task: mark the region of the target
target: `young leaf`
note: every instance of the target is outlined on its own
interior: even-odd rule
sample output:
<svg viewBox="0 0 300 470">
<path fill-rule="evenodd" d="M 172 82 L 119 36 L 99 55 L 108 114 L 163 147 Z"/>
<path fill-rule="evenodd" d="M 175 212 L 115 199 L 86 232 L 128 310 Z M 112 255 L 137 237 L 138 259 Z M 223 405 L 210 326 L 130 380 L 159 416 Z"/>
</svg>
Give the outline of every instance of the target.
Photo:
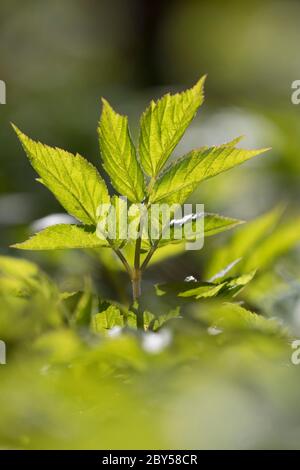
<svg viewBox="0 0 300 470">
<path fill-rule="evenodd" d="M 176 244 L 184 243 L 186 241 L 194 241 L 198 237 L 202 235 L 205 237 L 212 236 L 217 234 L 231 229 L 239 225 L 245 223 L 241 220 L 235 219 L 218 215 L 219 214 L 207 213 L 192 214 L 192 220 L 188 219 L 185 223 L 189 223 L 191 226 L 191 230 L 189 230 L 189 235 L 190 236 L 186 237 L 184 232 L 182 232 L 182 239 L 176 239 L 174 236 L 174 223 L 170 228 L 170 239 L 162 238 L 159 241 L 157 245 L 158 248 L 165 246 L 171 243 Z M 204 216 L 204 228 L 203 234 L 197 232 L 196 218 L 197 219 Z M 154 240 L 150 241 L 145 239 L 142 244 L 143 249 L 149 249 L 150 245 L 156 242 Z M 179 220 L 177 223 L 178 224 L 182 223 Z M 180 225 L 184 226 L 184 222 Z M 184 251 L 184 244 L 183 249 Z"/>
<path fill-rule="evenodd" d="M 184 92 L 173 95 L 167 94 L 163 98 L 156 102 L 152 101 L 150 105 L 143 114 L 141 118 L 141 127 L 139 143 L 139 150 L 142 167 L 147 174 L 155 178 L 163 167 L 169 157 L 195 115 L 197 110 L 204 100 L 203 88 L 205 77 L 202 77 L 194 87 Z"/>
<path fill-rule="evenodd" d="M 97 221 L 97 207 L 103 203 L 109 203 L 109 195 L 105 183 L 94 166 L 80 155 L 75 155 L 58 148 L 53 148 L 34 141 L 21 132 L 15 125 L 13 127 L 33 167 L 40 176 L 39 181 L 52 191 L 55 196 L 66 210 L 70 214 L 85 224 L 90 225 L 96 225 Z"/>
<path fill-rule="evenodd" d="M 172 283 L 167 283 L 156 286 L 157 295 L 161 295 L 172 294 L 182 298 L 192 298 L 197 299 L 215 297 L 219 295 L 227 295 L 234 296 L 245 286 L 252 280 L 255 274 L 255 271 L 239 276 L 233 278 L 229 278 L 220 283 L 191 281 L 187 281 Z"/>
<path fill-rule="evenodd" d="M 183 240 L 193 241 L 197 239 L 202 234 L 197 232 L 197 219 L 204 216 L 204 224 L 201 228 L 204 237 L 212 236 L 222 232 L 233 228 L 239 225 L 245 223 L 241 220 L 235 219 L 218 215 L 219 214 L 207 213 L 201 214 L 193 214 L 192 220 L 187 220 L 182 224 L 183 226 L 189 224 L 191 229 L 187 233 Z M 175 223 L 172 228 L 171 233 L 171 240 L 174 243 L 178 242 L 172 235 L 174 235 L 174 229 Z M 164 242 L 164 240 L 161 241 Z"/>
<path fill-rule="evenodd" d="M 105 241 L 99 238 L 94 231 L 91 231 L 90 227 L 87 227 L 75 225 L 60 224 L 58 225 L 50 226 L 30 238 L 22 243 L 18 243 L 11 246 L 14 248 L 26 250 L 45 250 L 60 249 L 83 248 L 94 248 L 102 246 L 108 246 Z"/>
<path fill-rule="evenodd" d="M 212 236 L 217 234 L 231 229 L 235 227 L 244 223 L 244 221 L 242 220 L 232 218 L 219 215 L 220 214 L 208 213 L 204 213 L 204 234 L 207 238 L 207 236 Z"/>
<path fill-rule="evenodd" d="M 99 142 L 105 169 L 109 175 L 113 186 L 122 196 L 127 196 L 130 201 L 135 202 L 141 202 L 144 198 L 144 176 L 137 158 L 135 149 L 130 136 L 127 116 L 121 116 L 114 111 L 107 101 L 103 99 L 103 109 L 98 128 Z"/>
<path fill-rule="evenodd" d="M 199 183 L 218 174 L 236 166 L 253 157 L 267 151 L 269 149 L 249 150 L 239 149 L 229 144 L 225 144 L 217 147 L 204 147 L 198 150 L 194 150 L 174 163 L 155 183 L 150 198 L 151 203 L 175 203 L 183 204 L 189 196 L 196 188 Z"/>
</svg>

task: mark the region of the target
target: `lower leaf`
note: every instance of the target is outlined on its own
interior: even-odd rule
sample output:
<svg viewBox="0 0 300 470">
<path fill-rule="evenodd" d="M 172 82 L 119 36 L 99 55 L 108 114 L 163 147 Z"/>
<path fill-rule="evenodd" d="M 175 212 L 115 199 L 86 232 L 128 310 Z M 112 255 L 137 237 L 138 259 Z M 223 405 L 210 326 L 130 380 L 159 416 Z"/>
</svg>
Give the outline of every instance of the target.
<svg viewBox="0 0 300 470">
<path fill-rule="evenodd" d="M 24 250 L 52 250 L 57 249 L 92 248 L 103 246 L 108 246 L 106 241 L 97 237 L 94 227 L 63 224 L 50 226 L 36 234 L 24 242 L 13 245 L 11 247 Z"/>
</svg>

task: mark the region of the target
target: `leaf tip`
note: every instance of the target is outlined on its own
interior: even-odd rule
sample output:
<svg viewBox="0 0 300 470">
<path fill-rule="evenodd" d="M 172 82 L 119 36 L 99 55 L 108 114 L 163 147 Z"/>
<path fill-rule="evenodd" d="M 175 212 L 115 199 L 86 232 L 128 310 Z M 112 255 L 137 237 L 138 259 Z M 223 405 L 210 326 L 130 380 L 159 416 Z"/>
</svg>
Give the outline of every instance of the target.
<svg viewBox="0 0 300 470">
<path fill-rule="evenodd" d="M 10 245 L 9 244 L 9 248 L 16 249 L 22 249 L 22 243 L 18 243 Z"/>
<path fill-rule="evenodd" d="M 273 147 L 265 147 L 267 148 L 263 148 L 255 150 L 256 154 L 256 155 L 260 155 L 265 153 L 273 149 L 271 148 Z"/>
<path fill-rule="evenodd" d="M 245 220 L 239 219 L 235 219 L 235 225 L 241 225 L 247 223 L 247 221 Z"/>
<path fill-rule="evenodd" d="M 202 95 L 203 98 L 204 96 L 204 86 L 207 78 L 207 74 L 206 74 L 202 76 L 201 76 L 192 89 L 192 90 L 196 91 Z"/>
<path fill-rule="evenodd" d="M 18 136 L 22 135 L 23 134 L 19 128 L 12 122 L 10 122 L 10 124 L 12 128 Z"/>
<path fill-rule="evenodd" d="M 236 137 L 233 141 L 233 143 L 234 141 L 236 145 L 237 144 L 242 141 L 245 137 L 245 134 L 241 134 L 241 135 Z"/>
<path fill-rule="evenodd" d="M 13 129 L 17 136 L 23 147 L 25 146 L 25 142 L 31 141 L 30 140 L 30 138 L 25 134 L 12 122 L 10 123 Z"/>
<path fill-rule="evenodd" d="M 203 86 L 206 81 L 208 76 L 207 72 L 205 75 L 204 73 L 203 77 L 202 75 L 198 81 L 199 84 L 200 82 Z"/>
<path fill-rule="evenodd" d="M 101 97 L 101 102 L 103 107 L 108 106 L 109 106 L 109 103 L 107 99 L 103 97 Z"/>
</svg>

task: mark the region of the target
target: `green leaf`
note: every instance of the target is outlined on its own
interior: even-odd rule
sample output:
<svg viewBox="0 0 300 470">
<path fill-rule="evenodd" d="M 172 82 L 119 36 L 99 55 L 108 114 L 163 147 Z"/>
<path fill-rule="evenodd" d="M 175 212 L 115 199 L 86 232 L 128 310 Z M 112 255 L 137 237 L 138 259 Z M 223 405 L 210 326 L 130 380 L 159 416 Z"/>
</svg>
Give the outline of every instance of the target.
<svg viewBox="0 0 300 470">
<path fill-rule="evenodd" d="M 124 199 L 114 195 L 111 199 L 111 205 L 106 217 L 104 217 L 106 238 L 110 240 L 110 244 L 116 248 L 121 248 L 125 246 L 128 241 L 127 234 L 128 212 L 127 203 Z M 97 228 L 99 234 L 99 222 Z"/>
<path fill-rule="evenodd" d="M 73 312 L 72 316 L 72 320 L 75 325 L 80 327 L 83 326 L 89 326 L 91 321 L 92 314 L 97 312 L 98 304 L 98 297 L 93 294 L 92 287 L 92 282 L 89 277 L 84 280 L 84 288 L 78 301 L 76 307 Z"/>
<path fill-rule="evenodd" d="M 204 232 L 205 236 L 212 236 L 217 234 L 231 229 L 245 222 L 242 220 L 227 217 L 212 213 L 205 213 L 204 224 Z"/>
<path fill-rule="evenodd" d="M 0 256 L 0 287 L 4 289 L 8 293 L 21 298 L 28 298 L 33 295 L 38 293 L 49 300 L 51 297 L 59 295 L 58 294 L 56 287 L 47 276 L 47 275 L 40 270 L 37 265 L 27 260 L 4 256 Z"/>
<path fill-rule="evenodd" d="M 0 277 L 6 276 L 19 278 L 23 280 L 36 277 L 39 273 L 39 269 L 37 265 L 27 260 L 23 259 L 19 259 L 7 256 L 0 256 Z"/>
<path fill-rule="evenodd" d="M 144 198 L 144 176 L 136 155 L 136 151 L 130 136 L 127 116 L 121 116 L 114 111 L 107 101 L 103 99 L 103 109 L 98 128 L 99 141 L 105 170 L 109 174 L 113 186 L 122 196 L 126 196 L 131 202 L 141 202 Z"/>
<path fill-rule="evenodd" d="M 115 305 L 110 305 L 107 309 L 97 314 L 92 317 L 92 329 L 96 332 L 104 332 L 109 329 L 113 328 L 114 326 L 118 326 L 123 327 L 123 317 L 119 309 Z"/>
<path fill-rule="evenodd" d="M 198 150 L 193 151 L 178 160 L 164 172 L 162 176 L 155 182 L 150 198 L 150 203 L 166 203 L 170 204 L 174 203 L 183 204 L 185 201 L 196 188 L 200 182 L 205 180 L 236 166 L 253 157 L 267 151 L 268 149 L 251 150 L 237 149 L 230 143 L 215 147 L 204 147 Z"/>
<path fill-rule="evenodd" d="M 255 275 L 256 274 L 256 270 L 251 270 L 253 271 L 232 278 L 228 278 L 225 282 L 225 293 L 229 293 L 230 294 L 234 297 L 249 283 L 251 282 Z"/>
<path fill-rule="evenodd" d="M 14 248 L 26 250 L 47 250 L 60 249 L 83 248 L 93 248 L 103 246 L 107 246 L 106 242 L 99 238 L 94 231 L 92 231 L 90 227 L 79 226 L 75 225 L 60 224 L 58 225 L 50 226 L 30 238 L 22 243 L 18 243 L 11 246 Z"/>
<path fill-rule="evenodd" d="M 173 95 L 167 94 L 163 98 L 156 102 L 152 101 L 141 117 L 141 129 L 139 143 L 139 150 L 142 167 L 147 174 L 154 177 L 160 172 L 169 157 L 195 115 L 197 110 L 202 103 L 204 98 L 203 89 L 205 77 L 202 77 L 194 87 L 184 92 Z"/>
<path fill-rule="evenodd" d="M 201 216 L 204 217 L 204 229 L 203 233 L 204 237 L 212 236 L 217 234 L 231 229 L 243 223 L 243 221 L 241 220 L 226 217 L 211 213 L 205 213 Z M 190 225 L 190 228 L 187 232 L 187 236 L 184 237 L 184 241 L 193 241 L 197 239 L 202 234 L 197 232 L 197 225 L 196 219 L 202 214 L 194 214 L 192 221 L 187 221 L 184 225 Z M 177 243 L 181 241 L 174 238 L 174 229 L 172 226 L 171 237 L 171 243 Z M 161 243 L 168 242 L 168 240 L 161 240 Z"/>
<path fill-rule="evenodd" d="M 276 320 L 264 318 L 264 317 L 246 309 L 237 304 L 227 302 L 222 304 L 218 304 L 206 305 L 206 308 L 193 312 L 193 317 L 200 319 L 202 323 L 204 322 L 209 326 L 219 330 L 219 331 L 223 336 L 227 333 L 238 333 L 242 339 L 241 333 L 246 334 L 260 333 L 266 335 L 274 336 L 287 339 L 288 337 L 288 332 Z"/>
<path fill-rule="evenodd" d="M 205 282 L 197 281 L 187 281 L 161 284 L 156 286 L 156 293 L 161 296 L 168 294 L 175 295 L 182 298 L 191 298 L 198 299 L 215 297 L 219 295 L 226 295 L 235 296 L 246 285 L 252 280 L 256 272 L 255 271 L 233 278 L 229 278 L 220 283 Z"/>
<path fill-rule="evenodd" d="M 178 297 L 193 297 L 197 299 L 202 298 L 215 297 L 221 291 L 225 284 L 215 284 L 206 282 L 190 281 L 185 281 L 181 282 L 176 282 L 160 284 L 155 286 L 157 295 L 161 296 L 166 295 L 175 295 Z"/>
<path fill-rule="evenodd" d="M 182 318 L 180 315 L 180 307 L 175 307 L 167 312 L 167 313 L 156 315 L 149 311 L 148 310 L 144 311 L 144 323 L 146 330 L 151 331 L 157 331 L 163 326 L 165 326 L 175 319 L 177 320 Z"/>
<path fill-rule="evenodd" d="M 53 148 L 34 141 L 21 132 L 14 124 L 13 127 L 33 167 L 41 177 L 38 181 L 45 185 L 55 196 L 65 209 L 68 212 L 82 222 L 89 225 L 96 225 L 97 221 L 97 209 L 100 204 L 109 203 L 109 195 L 105 183 L 94 166 L 80 155 L 75 155 L 58 148 Z"/>
<path fill-rule="evenodd" d="M 262 243 L 264 239 L 268 240 L 268 237 L 271 233 L 282 215 L 283 207 L 280 205 L 274 209 L 249 222 L 242 227 L 238 229 L 225 246 L 217 250 L 212 257 L 206 271 L 206 276 L 210 278 L 218 273 L 237 260 L 241 260 L 235 270 L 250 270 L 261 266 L 260 262 L 256 265 L 247 261 L 248 259 L 253 258 L 257 248 Z"/>
<path fill-rule="evenodd" d="M 265 269 L 269 268 L 280 257 L 300 243 L 300 218 L 298 217 L 287 222 L 279 227 L 258 245 L 256 249 L 251 252 L 244 264 L 245 269 L 257 269 L 255 268 Z"/>
<path fill-rule="evenodd" d="M 204 235 L 204 237 L 212 236 L 217 234 L 231 229 L 239 225 L 245 223 L 241 220 L 235 219 L 218 215 L 213 213 L 200 213 L 198 214 L 193 214 L 192 220 L 188 220 L 184 223 L 182 223 L 182 227 L 185 225 L 189 224 L 190 226 L 189 230 L 185 232 L 182 232 L 182 239 L 176 239 L 174 236 L 174 224 L 170 228 L 170 239 L 162 238 L 160 239 L 158 245 L 158 249 L 171 243 L 174 244 L 182 244 L 188 241 L 192 241 L 196 240 L 199 236 Z M 200 219 L 200 218 L 204 217 L 204 233 L 202 234 L 197 232 L 196 219 Z M 150 241 L 150 239 L 143 241 L 142 247 L 145 249 L 150 249 L 151 244 L 155 243 L 155 240 Z M 180 224 L 180 219 L 177 223 Z M 202 227 L 200 227 L 200 228 L 202 232 Z M 184 250 L 184 244 L 182 249 Z"/>
</svg>

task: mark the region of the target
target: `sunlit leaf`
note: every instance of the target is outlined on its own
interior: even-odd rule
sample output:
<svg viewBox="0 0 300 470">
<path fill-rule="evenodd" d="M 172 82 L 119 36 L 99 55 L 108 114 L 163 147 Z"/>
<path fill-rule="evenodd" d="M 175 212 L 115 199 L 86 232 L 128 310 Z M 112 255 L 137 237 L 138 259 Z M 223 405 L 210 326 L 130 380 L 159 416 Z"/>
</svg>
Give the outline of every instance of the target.
<svg viewBox="0 0 300 470">
<path fill-rule="evenodd" d="M 130 136 L 127 116 L 121 116 L 114 111 L 107 101 L 103 99 L 103 108 L 101 117 L 98 128 L 99 140 L 101 152 L 105 170 L 109 174 L 112 183 L 114 187 L 122 196 L 126 196 L 131 202 L 141 202 L 144 198 L 144 176 L 137 158 L 135 149 Z"/>
<path fill-rule="evenodd" d="M 105 183 L 94 166 L 81 156 L 79 154 L 75 155 L 58 148 L 53 148 L 34 141 L 21 132 L 16 126 L 13 126 L 22 145 L 29 159 L 31 164 L 41 178 L 38 180 L 51 191 L 66 210 L 70 214 L 82 222 L 88 225 L 96 225 L 97 221 L 97 209 L 100 204 L 109 203 L 109 195 Z"/>
<path fill-rule="evenodd" d="M 28 250 L 46 250 L 61 249 L 84 248 L 94 248 L 102 246 L 107 246 L 107 243 L 98 237 L 94 230 L 87 227 L 75 225 L 60 224 L 58 225 L 50 226 L 34 235 L 26 241 L 11 246 L 14 248 Z"/>
<path fill-rule="evenodd" d="M 258 155 L 267 151 L 269 149 L 249 150 L 239 149 L 229 144 L 225 144 L 217 147 L 204 147 L 198 150 L 191 151 L 189 154 L 179 159 L 164 172 L 154 185 L 150 198 L 151 203 L 183 204 L 186 200 L 201 182 L 238 165 Z"/>
<path fill-rule="evenodd" d="M 163 98 L 156 102 L 152 101 L 150 105 L 143 114 L 141 118 L 141 128 L 139 144 L 139 148 L 141 163 L 145 172 L 154 178 L 161 170 L 190 123 L 199 107 L 202 103 L 204 98 L 203 88 L 205 77 L 202 77 L 194 87 L 184 92 L 173 95 L 167 94 Z"/>
</svg>

